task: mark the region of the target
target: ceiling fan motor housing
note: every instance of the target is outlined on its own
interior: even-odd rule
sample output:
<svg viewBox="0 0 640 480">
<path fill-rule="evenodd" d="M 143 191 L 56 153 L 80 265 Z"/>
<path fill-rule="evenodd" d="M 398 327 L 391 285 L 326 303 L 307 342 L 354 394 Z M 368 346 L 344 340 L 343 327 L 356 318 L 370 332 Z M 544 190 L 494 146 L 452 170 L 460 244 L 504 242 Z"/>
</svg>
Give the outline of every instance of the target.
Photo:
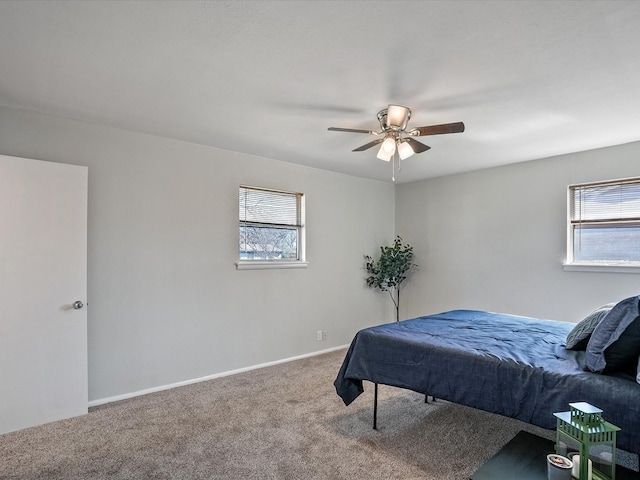
<svg viewBox="0 0 640 480">
<path fill-rule="evenodd" d="M 381 110 L 377 115 L 382 130 L 387 131 L 391 130 L 396 131 L 404 131 L 411 116 L 411 110 L 407 107 L 399 105 L 388 105 L 388 108 Z"/>
<path fill-rule="evenodd" d="M 387 109 L 387 115 L 386 122 L 388 128 L 397 129 L 403 131 L 406 127 L 409 120 L 411 116 L 411 110 L 407 107 L 399 105 L 389 105 Z"/>
</svg>

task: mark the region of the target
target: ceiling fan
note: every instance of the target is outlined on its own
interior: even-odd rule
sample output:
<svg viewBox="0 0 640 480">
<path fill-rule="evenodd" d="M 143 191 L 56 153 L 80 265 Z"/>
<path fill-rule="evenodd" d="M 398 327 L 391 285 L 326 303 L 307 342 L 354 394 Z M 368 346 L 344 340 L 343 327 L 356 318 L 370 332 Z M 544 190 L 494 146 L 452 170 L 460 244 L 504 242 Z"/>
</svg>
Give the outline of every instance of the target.
<svg viewBox="0 0 640 480">
<path fill-rule="evenodd" d="M 377 116 L 380 126 L 380 130 L 376 131 L 334 127 L 329 127 L 328 131 L 336 131 L 367 134 L 384 136 L 366 144 L 354 149 L 353 151 L 363 151 L 377 145 L 382 144 L 378 152 L 377 157 L 382 160 L 391 161 L 396 151 L 401 161 L 417 153 L 421 153 L 430 149 L 430 147 L 418 141 L 413 137 L 464 132 L 465 127 L 463 122 L 417 127 L 407 130 L 407 124 L 411 116 L 411 110 L 407 107 L 399 105 L 388 105 L 388 107 L 378 112 Z"/>
</svg>

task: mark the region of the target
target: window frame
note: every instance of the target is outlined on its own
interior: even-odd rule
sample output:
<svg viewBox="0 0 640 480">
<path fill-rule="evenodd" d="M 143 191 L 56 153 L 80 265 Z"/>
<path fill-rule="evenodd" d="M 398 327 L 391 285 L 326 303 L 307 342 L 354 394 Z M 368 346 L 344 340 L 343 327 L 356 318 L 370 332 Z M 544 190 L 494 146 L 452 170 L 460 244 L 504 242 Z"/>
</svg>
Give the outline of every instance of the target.
<svg viewBox="0 0 640 480">
<path fill-rule="evenodd" d="M 272 194 L 296 197 L 296 214 L 297 220 L 296 225 L 285 224 L 273 222 L 254 222 L 241 219 L 240 203 L 238 206 L 239 211 L 238 220 L 238 245 L 240 245 L 241 239 L 240 229 L 244 226 L 263 226 L 269 228 L 294 228 L 297 232 L 297 259 L 244 259 L 240 258 L 240 249 L 238 249 L 236 267 L 238 270 L 261 269 L 275 269 L 306 268 L 309 262 L 306 261 L 305 196 L 302 192 L 295 192 L 263 187 L 259 187 L 246 185 L 241 185 L 237 188 L 239 196 L 243 189 L 266 192 Z"/>
<path fill-rule="evenodd" d="M 632 226 L 640 226 L 640 217 L 620 218 L 608 217 L 610 218 L 589 219 L 575 218 L 574 209 L 575 190 L 579 189 L 600 188 L 627 184 L 640 185 L 640 177 L 632 177 L 619 179 L 567 185 L 567 242 L 566 259 L 563 265 L 565 271 L 611 272 L 616 273 L 640 273 L 640 261 L 631 260 L 627 261 L 606 260 L 576 261 L 574 251 L 576 231 L 583 225 L 593 226 L 598 225 L 615 227 Z"/>
</svg>

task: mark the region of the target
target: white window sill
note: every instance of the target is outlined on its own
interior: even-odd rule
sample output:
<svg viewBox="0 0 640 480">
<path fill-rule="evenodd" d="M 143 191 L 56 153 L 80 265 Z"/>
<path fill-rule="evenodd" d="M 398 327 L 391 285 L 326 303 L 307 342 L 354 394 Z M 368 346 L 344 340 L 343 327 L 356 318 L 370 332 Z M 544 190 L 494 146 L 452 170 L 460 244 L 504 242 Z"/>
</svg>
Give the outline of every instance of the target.
<svg viewBox="0 0 640 480">
<path fill-rule="evenodd" d="M 565 271 L 601 272 L 602 273 L 640 273 L 640 263 L 632 263 L 564 263 L 563 267 Z"/>
<path fill-rule="evenodd" d="M 237 261 L 236 266 L 237 270 L 245 270 L 268 269 L 284 269 L 307 268 L 309 262 L 299 261 L 268 261 L 250 260 L 248 261 Z"/>
</svg>

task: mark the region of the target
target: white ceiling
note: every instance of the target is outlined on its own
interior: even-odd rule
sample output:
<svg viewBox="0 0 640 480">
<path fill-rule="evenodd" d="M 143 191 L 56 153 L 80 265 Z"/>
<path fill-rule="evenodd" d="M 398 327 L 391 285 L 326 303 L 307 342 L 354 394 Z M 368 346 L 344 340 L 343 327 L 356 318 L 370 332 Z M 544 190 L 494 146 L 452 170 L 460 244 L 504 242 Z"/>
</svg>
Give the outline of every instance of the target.
<svg viewBox="0 0 640 480">
<path fill-rule="evenodd" d="M 640 140 L 640 2 L 636 1 L 209 1 L 97 1 L 0 1 L 0 105 L 14 107 L 231 150 L 383 181 L 391 181 L 391 166 L 376 158 L 376 148 L 354 154 L 351 150 L 373 139 L 367 135 L 326 131 L 328 126 L 377 129 L 376 113 L 392 102 L 408 106 L 414 111 L 408 127 L 464 121 L 465 133 L 420 138 L 433 149 L 404 161 L 398 183 Z"/>
</svg>

